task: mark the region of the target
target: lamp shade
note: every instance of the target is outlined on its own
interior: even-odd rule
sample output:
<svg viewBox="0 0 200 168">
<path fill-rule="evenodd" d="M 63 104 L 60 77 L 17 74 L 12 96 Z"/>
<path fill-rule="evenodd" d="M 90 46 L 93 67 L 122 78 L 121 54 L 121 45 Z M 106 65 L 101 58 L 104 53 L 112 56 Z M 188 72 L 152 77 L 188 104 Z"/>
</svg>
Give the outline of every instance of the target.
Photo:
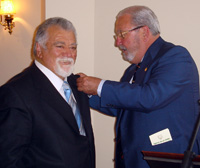
<svg viewBox="0 0 200 168">
<path fill-rule="evenodd" d="M 1 7 L 0 14 L 4 15 L 9 14 L 14 14 L 15 13 L 14 4 L 13 6 L 13 1 L 11 0 L 1 0 Z"/>
</svg>

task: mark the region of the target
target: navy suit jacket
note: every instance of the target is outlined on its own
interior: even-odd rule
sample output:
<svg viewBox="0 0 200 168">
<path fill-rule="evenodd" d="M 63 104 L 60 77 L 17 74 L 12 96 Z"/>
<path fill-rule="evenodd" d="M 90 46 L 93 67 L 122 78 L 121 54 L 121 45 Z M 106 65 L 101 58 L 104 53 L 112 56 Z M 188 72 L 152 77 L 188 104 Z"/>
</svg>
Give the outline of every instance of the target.
<svg viewBox="0 0 200 168">
<path fill-rule="evenodd" d="M 44 74 L 33 64 L 23 72 L 16 76 L 6 84 L 0 87 L 0 167 L 3 168 L 78 168 L 95 168 L 95 153 L 93 132 L 91 124 L 91 119 L 89 107 L 89 103 L 87 95 L 82 92 L 77 91 L 76 82 L 76 76 L 72 75 L 68 77 L 68 81 L 72 89 L 81 113 L 84 127 L 86 132 L 86 136 L 80 135 L 76 121 L 72 111 L 70 107 Z"/>
<path fill-rule="evenodd" d="M 170 43 L 165 42 L 160 36 L 150 47 L 146 53 L 138 71 L 137 69 L 135 83 L 131 84 L 129 82 L 134 72 L 136 65 L 131 65 L 125 72 L 120 82 L 110 81 L 106 81 L 103 86 L 100 99 L 98 96 L 92 96 L 90 103 L 91 107 L 109 115 L 116 117 L 116 143 L 115 164 L 117 168 L 120 167 L 120 161 L 124 162 L 126 168 L 149 168 L 148 164 L 143 159 L 142 150 L 147 151 L 153 151 L 177 153 L 183 153 L 187 148 L 188 144 L 199 110 L 198 104 L 199 94 L 199 80 L 197 68 L 192 58 L 187 50 L 180 46 L 176 46 Z M 157 145 L 152 145 L 149 136 L 167 128 L 169 129 L 173 141 L 171 141 Z M 199 153 L 199 134 L 194 145 L 194 152 Z"/>
</svg>

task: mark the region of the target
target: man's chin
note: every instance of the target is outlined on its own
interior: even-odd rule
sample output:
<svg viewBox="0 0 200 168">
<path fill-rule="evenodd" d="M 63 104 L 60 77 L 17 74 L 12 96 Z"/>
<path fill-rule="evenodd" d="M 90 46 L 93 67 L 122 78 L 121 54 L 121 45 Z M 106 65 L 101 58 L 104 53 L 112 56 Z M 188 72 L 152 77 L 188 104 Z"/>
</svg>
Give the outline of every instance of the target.
<svg viewBox="0 0 200 168">
<path fill-rule="evenodd" d="M 134 56 L 132 55 L 128 55 L 122 54 L 124 60 L 130 62 L 134 59 Z"/>
<path fill-rule="evenodd" d="M 57 75 L 63 78 L 65 78 L 69 77 L 72 73 L 73 72 L 69 73 L 57 73 Z"/>
<path fill-rule="evenodd" d="M 61 77 L 65 78 L 69 76 L 73 73 L 74 69 L 74 67 L 70 67 L 70 68 L 59 70 L 56 71 L 57 75 L 61 76 Z"/>
<path fill-rule="evenodd" d="M 122 55 L 122 57 L 124 61 L 128 61 L 129 63 L 129 60 L 127 56 L 126 55 Z"/>
</svg>

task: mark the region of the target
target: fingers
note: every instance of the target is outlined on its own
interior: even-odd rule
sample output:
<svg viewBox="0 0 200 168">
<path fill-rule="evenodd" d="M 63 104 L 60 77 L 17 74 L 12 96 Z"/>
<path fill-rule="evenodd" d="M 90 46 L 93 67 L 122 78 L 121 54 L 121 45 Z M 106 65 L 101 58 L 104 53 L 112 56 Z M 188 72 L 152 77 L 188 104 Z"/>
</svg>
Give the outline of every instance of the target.
<svg viewBox="0 0 200 168">
<path fill-rule="evenodd" d="M 87 76 L 83 73 L 77 73 L 77 75 L 79 75 L 81 77 Z"/>
<path fill-rule="evenodd" d="M 84 78 L 88 78 L 87 77 L 85 74 L 81 73 L 77 74 L 81 76 L 77 79 L 77 87 L 79 91 L 84 91 L 84 87 L 86 84 L 87 80 Z"/>
<path fill-rule="evenodd" d="M 91 95 L 95 95 L 97 94 L 97 90 L 98 84 L 99 84 L 101 80 L 98 78 L 87 76 L 86 75 L 81 73 L 80 76 L 82 76 L 78 78 L 77 81 L 77 86 L 78 90 L 86 93 L 87 94 Z"/>
<path fill-rule="evenodd" d="M 80 87 L 82 86 L 80 85 L 83 85 L 86 77 L 88 76 L 80 76 L 77 80 L 77 86 Z"/>
<path fill-rule="evenodd" d="M 77 89 L 80 91 L 84 91 L 84 85 L 85 77 L 86 77 L 88 76 L 83 73 L 78 73 L 77 75 L 81 76 L 77 79 Z"/>
</svg>

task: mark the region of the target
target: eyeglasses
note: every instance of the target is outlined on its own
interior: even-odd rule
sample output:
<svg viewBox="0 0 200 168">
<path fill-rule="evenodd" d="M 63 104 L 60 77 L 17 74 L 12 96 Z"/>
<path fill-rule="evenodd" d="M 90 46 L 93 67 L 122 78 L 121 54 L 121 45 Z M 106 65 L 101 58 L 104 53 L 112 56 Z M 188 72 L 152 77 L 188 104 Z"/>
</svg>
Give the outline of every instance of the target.
<svg viewBox="0 0 200 168">
<path fill-rule="evenodd" d="M 124 31 L 122 32 L 121 30 L 118 35 L 114 35 L 115 40 L 117 40 L 118 37 L 122 39 L 124 39 L 126 35 L 126 34 L 130 32 L 141 28 L 145 26 L 140 26 L 136 27 L 130 30 Z"/>
</svg>

